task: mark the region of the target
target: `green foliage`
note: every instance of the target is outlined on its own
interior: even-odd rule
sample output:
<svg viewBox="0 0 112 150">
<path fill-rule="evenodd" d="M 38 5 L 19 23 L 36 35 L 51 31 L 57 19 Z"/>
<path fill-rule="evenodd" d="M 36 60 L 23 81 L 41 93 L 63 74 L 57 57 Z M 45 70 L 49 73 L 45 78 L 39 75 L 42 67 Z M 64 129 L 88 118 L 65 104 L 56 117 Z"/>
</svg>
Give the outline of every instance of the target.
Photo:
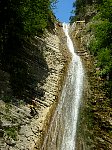
<svg viewBox="0 0 112 150">
<path fill-rule="evenodd" d="M 112 57 L 110 53 L 110 49 L 106 48 L 105 49 L 101 49 L 98 53 L 97 55 L 98 65 L 97 63 L 98 67 L 102 68 L 101 69 L 100 74 L 99 75 L 103 76 L 109 74 L 107 73 L 111 72 L 112 66 Z"/>
<path fill-rule="evenodd" d="M 86 7 L 85 9 L 86 5 L 92 5 L 93 1 L 92 3 L 92 0 L 76 0 L 73 4 L 73 8 L 72 12 L 73 16 L 70 17 L 70 22 L 73 23 L 74 21 L 84 19 L 85 12 L 86 10 L 85 11 Z"/>
<path fill-rule="evenodd" d="M 110 9 L 110 7 L 112 4 L 112 2 L 109 0 L 106 1 L 104 0 L 104 2 L 99 9 L 99 12 L 94 18 L 95 23 L 93 24 L 92 29 L 93 32 L 95 37 L 91 42 L 90 46 L 90 50 L 96 57 L 98 61 L 98 68 L 99 66 L 101 70 L 100 73 L 101 76 L 105 76 L 109 75 L 112 70 L 112 50 L 111 52 L 112 44 L 112 22 L 111 17 L 112 13 L 112 9 Z M 111 78 L 110 76 L 109 78 Z"/>
<path fill-rule="evenodd" d="M 81 33 L 84 37 L 85 29 L 87 29 L 86 31 L 87 35 L 85 35 L 85 39 L 86 37 L 88 41 L 89 39 L 87 38 L 91 36 L 90 40 L 89 49 L 92 55 L 94 55 L 96 62 L 95 60 L 96 70 L 96 75 L 99 79 L 99 81 L 98 82 L 94 80 L 94 77 L 90 75 L 91 88 L 93 92 L 92 91 L 91 99 L 88 99 L 86 106 L 88 105 L 87 110 L 85 109 L 87 113 L 85 118 L 87 126 L 86 128 L 90 130 L 86 130 L 91 132 L 88 133 L 90 134 L 85 135 L 86 138 L 88 143 L 85 144 L 92 146 L 94 145 L 94 147 L 91 148 L 87 147 L 88 149 L 99 149 L 101 142 L 100 144 L 96 141 L 96 137 L 101 135 L 100 128 L 103 134 L 103 132 L 108 133 L 108 138 L 111 133 L 109 133 L 111 130 L 109 124 L 101 119 L 103 115 L 103 111 L 108 112 L 109 108 L 111 107 L 112 101 L 112 0 L 94 0 L 95 7 L 97 10 L 97 14 L 96 16 L 93 12 L 93 15 L 95 15 L 93 19 L 89 20 L 89 21 L 86 27 L 81 32 Z M 76 8 L 76 14 L 75 18 L 78 19 L 83 19 L 81 18 L 83 15 L 85 20 L 86 20 L 86 15 L 84 17 L 84 12 L 82 10 L 82 6 L 86 8 L 83 3 L 81 6 L 77 5 Z M 91 15 L 92 14 L 92 10 L 88 10 L 87 14 Z M 105 146 L 101 148 L 105 149 L 109 149 L 106 147 L 110 147 L 105 144 Z M 99 82 L 99 84 L 98 91 L 94 86 L 98 85 Z M 77 3 L 80 0 L 76 0 Z M 98 145 L 97 148 L 95 146 L 96 145 Z M 95 81 L 96 82 L 98 83 L 96 85 Z M 91 8 L 93 7 L 88 7 Z M 72 20 L 74 19 L 73 17 Z M 87 47 L 88 49 L 88 44 Z M 101 100 L 100 98 L 101 95 Z M 89 132 L 84 132 L 87 133 Z M 93 135 L 95 136 L 90 136 Z"/>
<path fill-rule="evenodd" d="M 91 53 L 96 56 L 97 55 L 97 51 L 99 48 L 98 49 L 99 45 L 99 42 L 94 38 L 90 41 L 89 48 Z"/>
<path fill-rule="evenodd" d="M 74 15 L 70 19 L 71 22 L 74 22 L 76 20 L 80 20 L 85 19 L 86 21 L 86 10 L 87 6 L 91 6 L 92 9 L 94 6 L 98 13 L 93 17 L 90 27 L 90 31 L 88 32 L 91 32 L 93 36 L 92 40 L 90 42 L 89 49 L 92 54 L 96 57 L 97 61 L 97 67 L 101 70 L 98 72 L 100 76 L 104 77 L 106 81 L 108 78 L 108 84 L 110 88 L 110 92 L 112 90 L 110 84 L 112 80 L 112 42 L 112 0 L 76 0 L 73 4 L 73 8 L 74 10 L 72 11 Z M 90 13 L 91 15 L 91 12 Z"/>
<path fill-rule="evenodd" d="M 111 45 L 112 35 L 111 33 L 112 29 L 112 23 L 111 23 L 106 20 L 104 21 L 99 21 L 94 23 L 96 24 L 93 24 L 91 28 L 92 28 L 93 34 L 94 32 L 95 38 L 93 40 L 92 42 L 91 40 L 90 49 L 91 50 L 93 54 L 97 55 L 97 53 L 101 48 L 105 48 L 110 46 Z"/>
<path fill-rule="evenodd" d="M 15 127 L 8 127 L 10 128 L 6 128 L 5 131 L 8 137 L 10 137 L 14 140 L 17 140 L 17 128 Z"/>
<path fill-rule="evenodd" d="M 43 31 L 47 25 L 48 21 L 48 17 L 50 14 L 50 1 L 46 0 L 39 0 L 29 1 L 28 3 L 28 0 L 24 3 L 23 4 L 20 9 L 22 14 L 21 14 L 23 19 L 24 29 L 26 33 L 35 34 L 37 34 Z"/>
<path fill-rule="evenodd" d="M 70 17 L 70 22 L 76 21 L 75 20 L 80 20 L 80 18 L 82 18 L 84 16 L 84 12 L 86 11 L 84 10 L 85 4 L 84 0 L 77 0 L 73 3 L 73 10 L 72 11 L 73 16 Z M 76 15 L 74 16 L 74 15 Z"/>
<path fill-rule="evenodd" d="M 107 21 L 104 21 L 100 23 L 95 26 L 95 35 L 101 42 L 102 47 L 106 47 L 105 46 L 110 44 L 111 42 L 111 36 L 112 24 L 111 23 Z"/>
<path fill-rule="evenodd" d="M 16 33 L 19 37 L 25 35 L 25 36 L 30 34 L 31 35 L 39 34 L 44 30 L 48 23 L 48 18 L 50 15 L 52 10 L 51 9 L 51 5 L 57 0 L 51 0 L 53 1 L 47 0 L 32 0 L 34 1 L 26 0 L 10 0 L 5 1 L 1 0 L 0 5 L 0 18 L 2 21 L 0 24 L 1 27 L 2 25 L 2 32 L 7 32 L 11 30 L 14 34 Z"/>
<path fill-rule="evenodd" d="M 12 101 L 12 97 L 10 96 L 5 95 L 3 98 L 2 98 L 4 102 L 9 103 Z"/>
<path fill-rule="evenodd" d="M 102 20 L 106 19 L 110 22 L 112 22 L 112 16 L 111 18 L 112 14 L 112 0 L 103 0 L 103 4 L 101 5 L 99 5 L 100 16 L 102 19 Z"/>
<path fill-rule="evenodd" d="M 99 73 L 98 71 L 98 75 L 99 75 L 105 79 L 104 89 L 105 88 L 107 89 L 108 97 L 111 98 L 111 94 L 112 86 L 111 87 L 112 79 L 112 16 L 112 1 L 110 0 L 103 0 L 103 3 L 99 5 L 98 10 L 99 10 L 98 14 L 94 17 L 93 21 L 93 25 L 91 27 L 92 32 L 94 35 L 94 37 L 90 43 L 90 49 L 91 53 L 95 55 L 97 60 L 97 65 L 100 69 Z"/>
<path fill-rule="evenodd" d="M 93 6 L 91 5 L 98 6 L 101 4 L 102 4 L 103 0 L 76 0 L 73 4 L 73 8 L 72 12 L 73 16 L 70 17 L 70 23 L 72 23 L 77 20 L 87 19 L 85 18 L 86 12 L 88 14 L 87 10 L 87 6 Z"/>
</svg>

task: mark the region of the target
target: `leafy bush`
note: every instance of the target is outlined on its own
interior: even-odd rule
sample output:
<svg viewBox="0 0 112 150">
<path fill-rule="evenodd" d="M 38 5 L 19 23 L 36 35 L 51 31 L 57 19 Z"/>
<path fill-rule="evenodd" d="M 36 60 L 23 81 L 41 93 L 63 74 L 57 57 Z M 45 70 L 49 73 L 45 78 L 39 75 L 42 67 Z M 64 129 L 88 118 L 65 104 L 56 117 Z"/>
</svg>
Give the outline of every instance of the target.
<svg viewBox="0 0 112 150">
<path fill-rule="evenodd" d="M 102 19 L 102 20 L 106 19 L 110 22 L 112 22 L 112 16 L 111 18 L 112 14 L 112 0 L 103 0 L 103 4 L 101 5 L 99 5 L 100 16 Z"/>
<path fill-rule="evenodd" d="M 25 32 L 29 34 L 29 33 L 32 34 L 39 34 L 44 30 L 47 25 L 48 21 L 48 17 L 50 14 L 50 1 L 46 0 L 38 0 L 28 1 L 29 0 L 25 1 L 26 2 L 22 4 L 24 5 L 21 5 L 20 9 L 22 14 L 21 14 L 22 16 L 24 27 Z"/>
<path fill-rule="evenodd" d="M 19 130 L 15 127 L 8 127 L 10 128 L 6 128 L 5 131 L 8 137 L 10 137 L 14 140 L 17 140 L 17 130 Z"/>
<path fill-rule="evenodd" d="M 95 27 L 95 36 L 96 38 L 99 42 L 99 48 L 104 47 L 105 47 L 111 44 L 112 34 L 111 36 L 112 27 L 112 23 L 111 23 L 106 20 L 104 21 L 103 21 L 96 25 L 95 25 L 94 29 Z"/>
<path fill-rule="evenodd" d="M 99 10 L 98 14 L 94 17 L 93 21 L 93 25 L 91 27 L 92 33 L 94 34 L 94 38 L 93 39 L 90 43 L 90 49 L 91 53 L 95 55 L 97 60 L 97 65 L 100 69 L 99 75 L 105 78 L 105 84 L 103 84 L 107 86 L 103 87 L 107 89 L 108 97 L 112 97 L 111 96 L 112 85 L 111 87 L 112 79 L 112 16 L 112 1 L 110 0 L 103 0 L 103 2 L 100 6 L 99 4 L 98 10 Z"/>
<path fill-rule="evenodd" d="M 112 35 L 111 33 L 112 29 L 112 24 L 106 20 L 104 21 L 94 22 L 96 23 L 91 26 L 93 27 L 91 27 L 95 37 L 90 43 L 90 49 L 94 55 L 97 55 L 97 53 L 101 48 L 105 48 L 110 46 L 111 45 Z"/>
<path fill-rule="evenodd" d="M 110 49 L 106 48 L 105 49 L 101 49 L 98 53 L 97 56 L 98 64 L 97 64 L 99 68 L 100 66 L 101 70 L 100 74 L 101 76 L 106 75 L 110 72 L 111 72 L 112 62 L 112 56 L 110 54 Z"/>
</svg>

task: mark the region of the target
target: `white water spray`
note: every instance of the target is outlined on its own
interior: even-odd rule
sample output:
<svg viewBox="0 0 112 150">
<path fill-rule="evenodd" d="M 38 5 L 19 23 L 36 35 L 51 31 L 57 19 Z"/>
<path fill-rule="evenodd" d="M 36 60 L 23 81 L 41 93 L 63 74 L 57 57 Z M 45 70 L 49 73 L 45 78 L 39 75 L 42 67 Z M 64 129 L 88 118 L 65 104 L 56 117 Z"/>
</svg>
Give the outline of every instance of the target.
<svg viewBox="0 0 112 150">
<path fill-rule="evenodd" d="M 67 44 L 70 51 L 72 55 L 71 69 L 72 73 L 72 78 L 71 83 L 73 87 L 73 91 L 72 95 L 73 93 L 72 106 L 71 115 L 72 119 L 70 127 L 66 126 L 69 128 L 67 132 L 68 136 L 65 135 L 63 139 L 62 146 L 62 150 L 74 150 L 75 148 L 76 134 L 77 124 L 79 109 L 81 96 L 82 94 L 83 77 L 83 70 L 81 61 L 79 56 L 77 55 L 76 55 L 74 47 L 71 39 L 69 35 L 69 25 L 68 25 L 64 23 L 63 25 L 63 29 L 65 33 L 65 34 L 67 37 Z M 66 143 L 67 141 L 67 145 Z"/>
<path fill-rule="evenodd" d="M 43 150 L 75 150 L 76 142 L 76 135 L 78 116 L 79 110 L 81 97 L 82 93 L 83 83 L 83 71 L 82 64 L 80 58 L 74 51 L 75 51 L 74 48 L 72 41 L 69 35 L 69 30 L 70 26 L 64 23 L 63 25 L 63 29 L 67 38 L 67 45 L 72 55 L 72 60 L 69 67 L 68 72 L 68 74 L 66 79 L 65 84 L 63 88 L 62 93 L 60 100 L 60 101 L 56 110 L 49 129 L 48 134 L 45 139 L 42 149 Z"/>
</svg>

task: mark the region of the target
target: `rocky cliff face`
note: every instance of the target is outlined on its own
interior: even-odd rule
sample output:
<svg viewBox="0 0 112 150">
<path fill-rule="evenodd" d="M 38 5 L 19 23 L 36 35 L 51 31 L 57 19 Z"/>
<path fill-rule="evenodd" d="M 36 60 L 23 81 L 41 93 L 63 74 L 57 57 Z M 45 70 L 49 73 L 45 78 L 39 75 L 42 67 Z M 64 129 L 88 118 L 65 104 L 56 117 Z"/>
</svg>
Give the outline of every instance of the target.
<svg viewBox="0 0 112 150">
<path fill-rule="evenodd" d="M 24 48 L 27 53 L 23 53 L 23 57 L 21 58 L 28 66 L 27 70 L 32 77 L 29 86 L 31 88 L 22 89 L 21 92 L 28 92 L 28 97 L 33 94 L 33 98 L 31 97 L 30 103 L 26 102 L 27 98 L 24 95 L 24 101 L 17 97 L 11 96 L 12 92 L 10 85 L 10 75 L 7 71 L 0 70 L 3 80 L 1 79 L 1 87 L 0 112 L 0 150 L 31 150 L 35 149 L 40 150 L 43 139 L 47 132 L 50 121 L 53 113 L 57 104 L 61 91 L 63 84 L 64 78 L 64 74 L 66 74 L 67 65 L 69 61 L 70 57 L 66 47 L 63 43 L 64 37 L 61 27 L 59 27 L 54 35 L 47 30 L 43 38 L 36 37 L 32 39 L 29 43 L 25 43 Z M 35 90 L 31 90 L 33 85 Z M 35 79 L 34 82 L 32 79 Z"/>
<path fill-rule="evenodd" d="M 78 133 L 77 142 L 77 150 L 108 150 L 106 149 L 111 150 L 112 148 L 112 134 L 111 132 L 112 128 L 112 124 L 111 115 L 112 109 L 109 102 L 108 98 L 106 96 L 106 92 L 103 88 L 103 86 L 104 80 L 97 75 L 98 69 L 96 66 L 96 62 L 95 58 L 91 55 L 88 49 L 89 42 L 92 37 L 93 36 L 91 32 L 88 31 L 89 27 L 90 21 L 89 23 L 80 28 L 81 27 L 77 25 L 75 29 L 72 33 L 72 37 L 76 46 L 78 51 L 77 52 L 81 57 L 84 65 L 85 71 L 85 80 L 84 89 L 83 102 L 81 107 L 81 111 L 79 121 Z"/>
</svg>

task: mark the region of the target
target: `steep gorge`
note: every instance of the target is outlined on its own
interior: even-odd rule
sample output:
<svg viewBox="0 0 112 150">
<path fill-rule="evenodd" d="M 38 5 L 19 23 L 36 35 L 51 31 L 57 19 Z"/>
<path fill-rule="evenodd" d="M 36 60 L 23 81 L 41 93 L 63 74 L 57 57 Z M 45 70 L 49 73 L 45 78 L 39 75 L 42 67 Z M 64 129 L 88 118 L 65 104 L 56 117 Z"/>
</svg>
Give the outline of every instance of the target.
<svg viewBox="0 0 112 150">
<path fill-rule="evenodd" d="M 48 132 L 49 126 L 51 122 L 60 97 L 67 72 L 69 62 L 71 61 L 70 54 L 66 45 L 66 38 L 62 30 L 61 25 L 57 24 L 57 30 L 51 29 L 52 33 L 46 30 L 44 35 L 41 37 L 36 36 L 28 41 L 24 42 L 23 47 L 16 55 L 14 51 L 13 57 L 8 56 L 6 60 L 4 61 L 5 56 L 1 59 L 0 64 L 0 131 L 0 146 L 1 150 L 24 150 L 28 149 L 30 150 L 34 149 L 40 150 L 43 143 L 44 138 Z M 97 14 L 96 8 L 92 6 L 83 7 L 87 8 L 87 9 L 84 15 L 80 12 L 79 17 L 81 19 L 85 19 L 86 23 L 82 21 L 82 23 L 76 22 L 77 25 L 72 26 L 71 36 L 77 51 L 76 52 L 82 59 L 85 70 L 86 77 L 84 79 L 84 86 L 83 101 L 80 109 L 80 113 L 78 125 L 77 135 L 76 150 L 112 150 L 112 114 L 111 99 L 107 98 L 108 91 L 104 85 L 108 82 L 108 78 L 111 74 L 103 78 L 99 74 L 100 70 L 97 66 L 97 61 L 95 57 L 90 53 L 89 45 L 91 40 L 94 36 L 91 30 L 91 25 L 95 25 L 99 21 L 91 21 L 93 16 Z M 23 95 L 19 97 L 15 95 Z"/>
<path fill-rule="evenodd" d="M 35 104 L 29 104 L 22 100 L 18 100 L 17 98 L 10 97 L 9 101 L 4 101 L 1 95 L 0 106 L 0 115 L 1 119 L 0 126 L 1 127 L 0 132 L 0 146 L 1 150 L 15 150 L 13 149 L 22 150 L 30 149 L 28 150 L 36 149 L 40 150 L 41 144 L 46 133 L 48 129 L 49 124 L 54 111 L 57 105 L 61 92 L 62 86 L 63 88 L 64 77 L 66 74 L 67 67 L 69 63 L 70 59 L 70 55 L 67 49 L 65 44 L 63 44 L 65 35 L 63 33 L 62 29 L 59 27 L 57 27 L 57 31 L 51 33 L 47 30 L 42 38 L 36 37 L 24 46 L 25 50 L 31 54 L 33 58 L 32 60 L 28 55 L 23 55 L 24 59 L 29 65 L 30 75 L 32 72 L 32 75 L 36 77 L 37 81 L 39 81 L 37 87 L 37 91 L 36 96 L 31 100 L 34 100 Z M 5 83 L 1 82 L 4 86 L 2 85 L 3 88 L 11 90 L 11 88 L 6 85 L 5 81 L 6 82 L 9 79 L 7 73 L 3 73 L 7 75 L 6 76 L 7 80 L 5 79 L 5 75 L 4 75 L 4 79 Z M 39 54 L 39 51 L 43 52 L 43 57 L 44 61 L 42 61 L 41 57 L 41 52 L 40 54 L 39 58 L 40 59 L 36 58 L 36 53 Z M 6 92 L 2 94 L 8 96 L 10 95 L 6 95 L 7 91 L 2 90 L 2 91 Z M 40 61 L 40 62 L 36 65 L 36 61 Z M 3 87 L 5 86 L 8 88 Z"/>
</svg>

